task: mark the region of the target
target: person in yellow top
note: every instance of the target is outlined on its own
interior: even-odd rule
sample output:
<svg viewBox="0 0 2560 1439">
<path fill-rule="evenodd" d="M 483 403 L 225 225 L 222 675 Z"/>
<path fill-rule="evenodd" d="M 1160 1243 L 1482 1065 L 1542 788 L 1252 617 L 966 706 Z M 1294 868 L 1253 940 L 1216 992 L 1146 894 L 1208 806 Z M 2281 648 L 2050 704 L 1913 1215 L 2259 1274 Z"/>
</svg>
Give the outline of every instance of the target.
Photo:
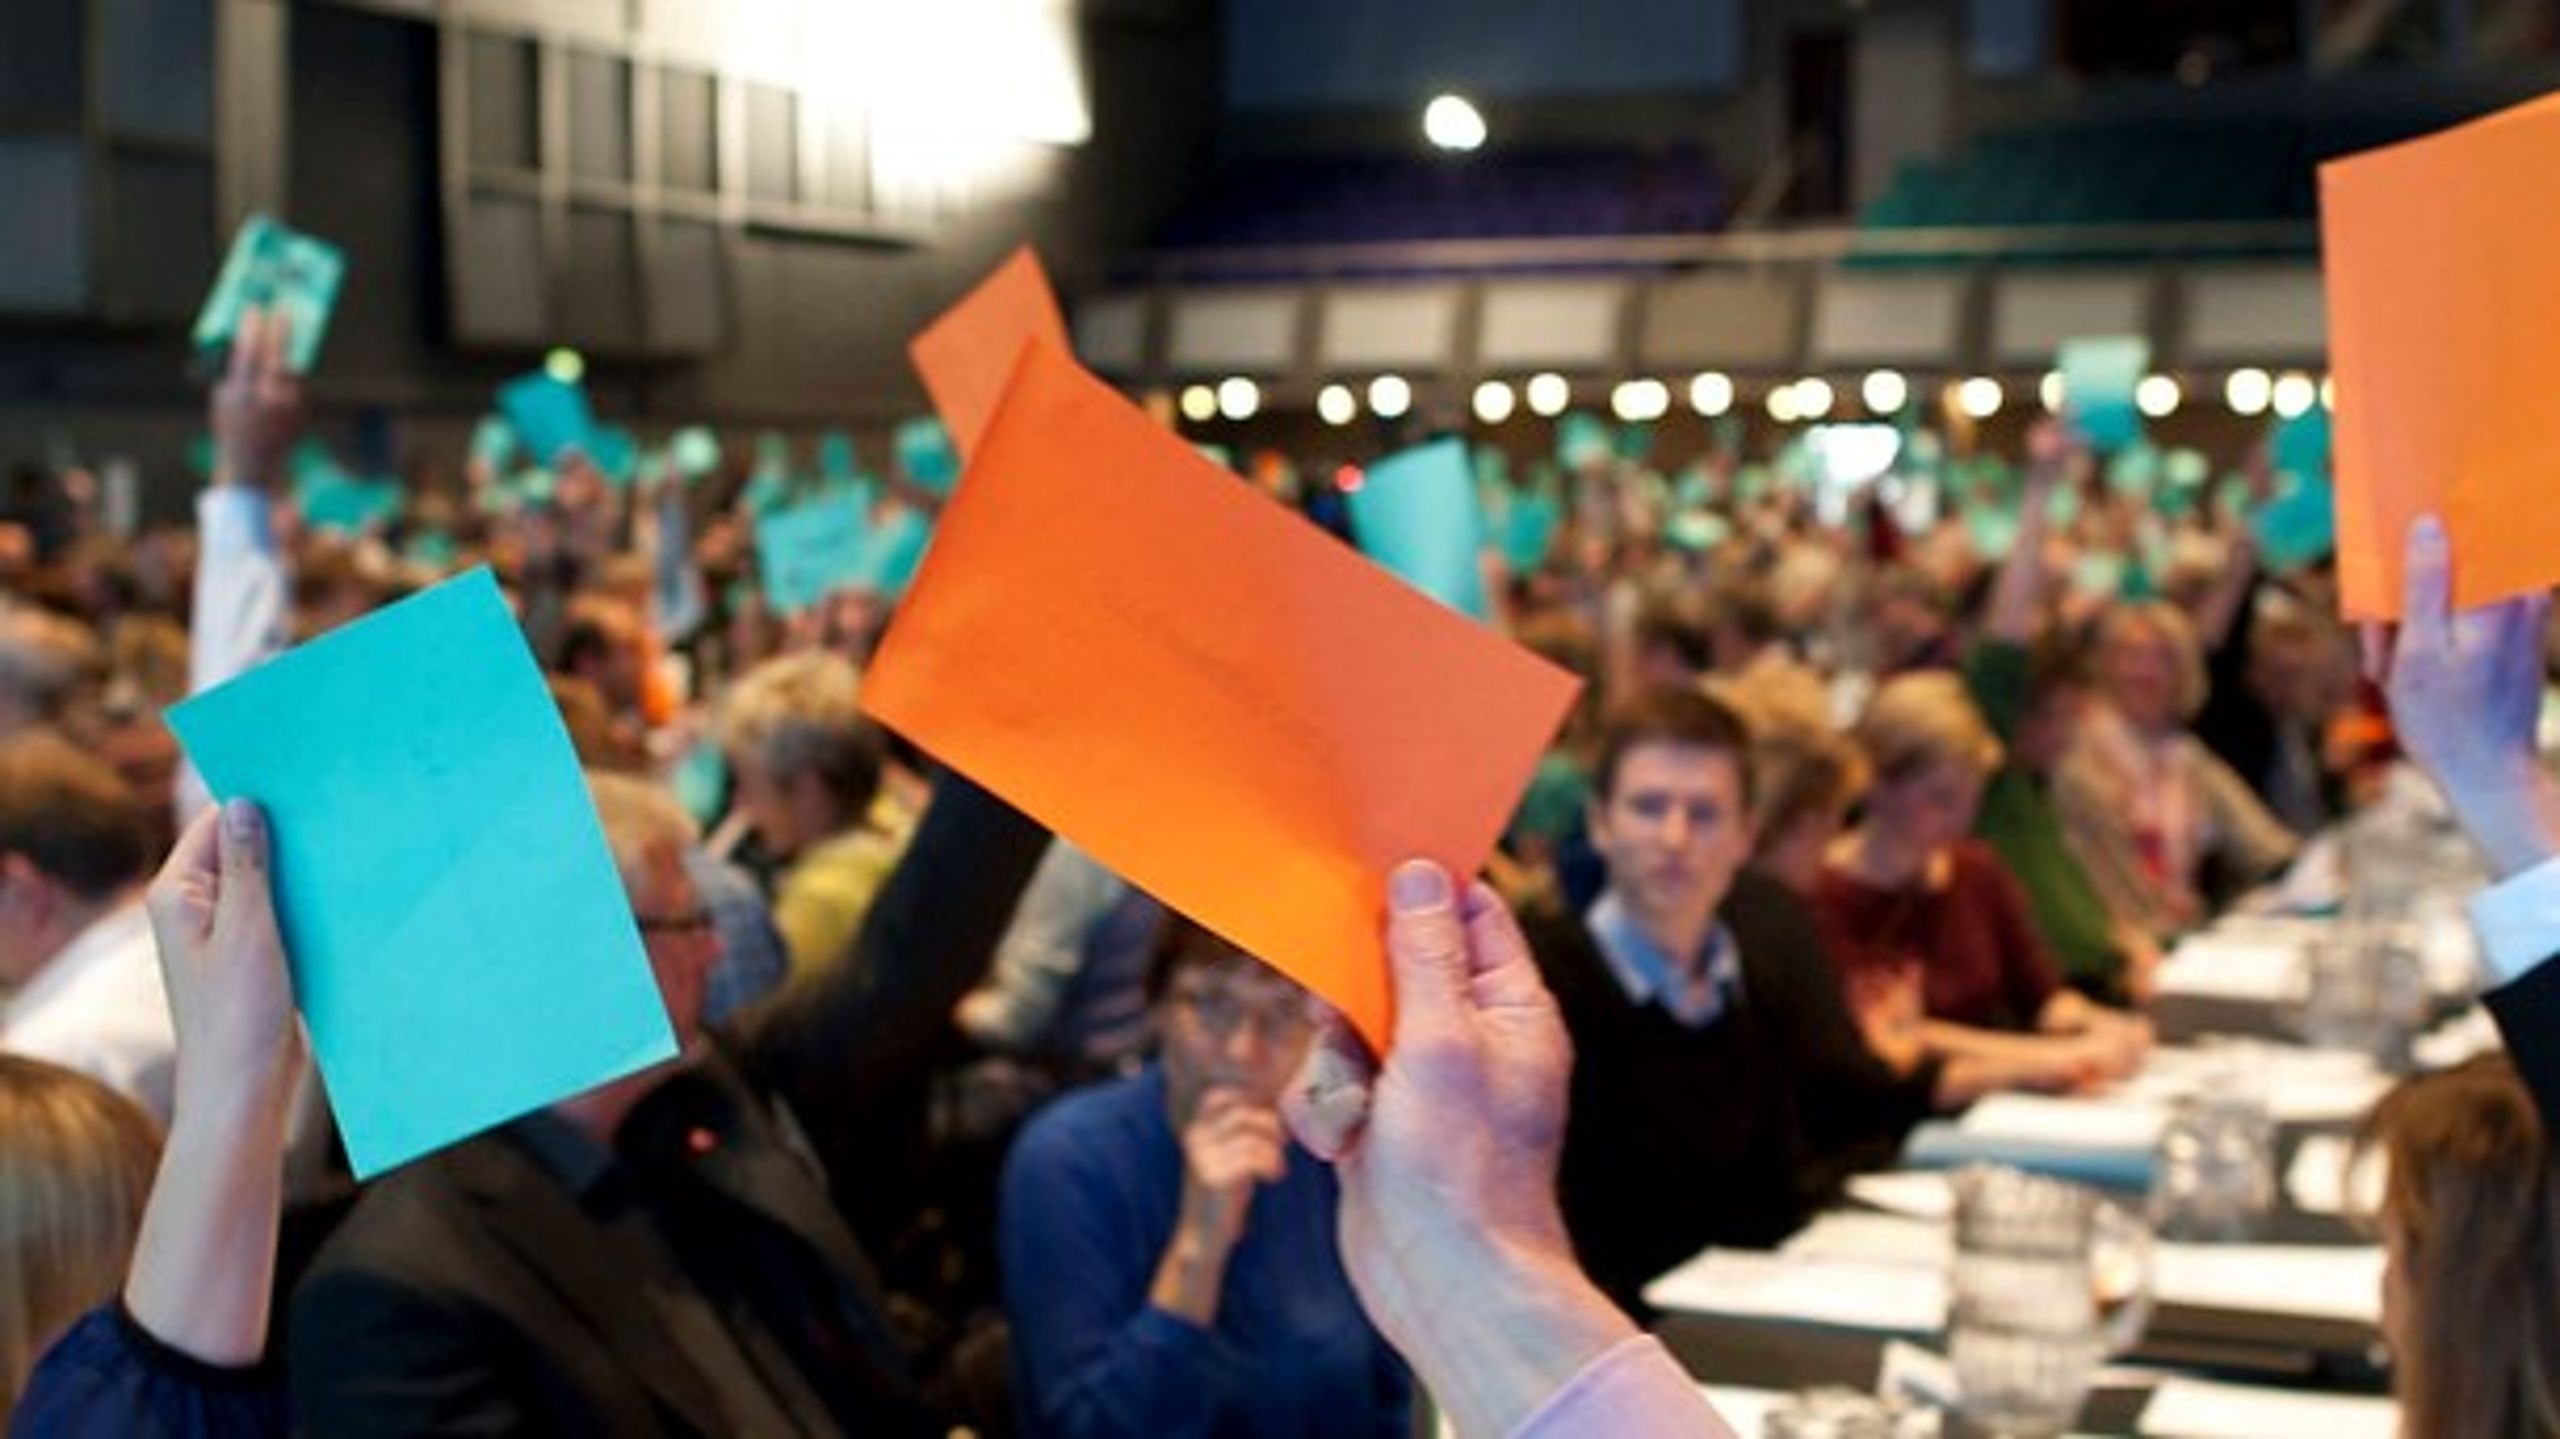
<svg viewBox="0 0 2560 1439">
<path fill-rule="evenodd" d="M 766 660 L 735 683 L 720 714 L 719 740 L 735 779 L 736 802 L 779 867 L 772 882 L 772 909 L 795 978 L 823 966 L 850 944 L 886 878 L 904 852 L 914 824 L 914 811 L 883 786 L 886 736 L 858 707 L 859 675 L 850 663 L 835 655 L 809 651 Z"/>
</svg>

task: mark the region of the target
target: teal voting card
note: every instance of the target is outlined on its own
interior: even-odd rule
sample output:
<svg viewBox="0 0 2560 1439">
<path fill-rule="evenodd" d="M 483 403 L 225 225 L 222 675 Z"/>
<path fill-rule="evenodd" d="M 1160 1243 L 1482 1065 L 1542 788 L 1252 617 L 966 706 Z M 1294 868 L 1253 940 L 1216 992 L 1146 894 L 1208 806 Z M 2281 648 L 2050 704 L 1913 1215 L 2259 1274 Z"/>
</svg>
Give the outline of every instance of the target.
<svg viewBox="0 0 2560 1439">
<path fill-rule="evenodd" d="M 562 720 L 516 623 L 484 566 L 303 645 L 169 711 L 168 720 L 217 797 L 248 797 L 265 807 L 274 840 L 274 885 L 298 1001 L 356 1176 L 365 1178 L 676 1054 L 675 1037 Z"/>
<path fill-rule="evenodd" d="M 535 463 L 547 467 L 556 466 L 562 453 L 570 449 L 588 450 L 593 442 L 594 422 L 586 393 L 581 385 L 560 380 L 546 372 L 533 372 L 508 383 L 497 392 L 497 407 Z"/>
<path fill-rule="evenodd" d="M 919 416 L 901 423 L 894 432 L 893 446 L 900 467 L 910 481 L 934 494 L 948 496 L 960 476 L 961 462 L 947 430 L 939 419 Z"/>
<path fill-rule="evenodd" d="M 308 373 L 315 362 L 342 285 L 346 264 L 343 250 L 326 242 L 293 231 L 260 213 L 243 222 L 196 323 L 192 340 L 198 351 L 218 358 L 236 336 L 243 312 L 253 306 L 282 317 L 288 327 L 287 366 L 296 373 Z"/>
<path fill-rule="evenodd" d="M 1463 441 L 1452 436 L 1391 455 L 1370 465 L 1360 486 L 1346 497 L 1352 528 L 1361 549 L 1414 587 L 1466 615 L 1481 620 L 1490 616 L 1480 558 L 1485 539 L 1471 464 Z"/>
<path fill-rule="evenodd" d="M 794 613 L 815 606 L 834 591 L 864 583 L 870 527 L 862 507 L 850 496 L 833 496 L 763 513 L 755 522 L 758 565 L 767 602 L 776 613 Z"/>
<path fill-rule="evenodd" d="M 901 504 L 869 530 L 857 568 L 856 583 L 894 601 L 903 597 L 912 584 L 932 539 L 932 524 L 923 512 Z"/>
<path fill-rule="evenodd" d="M 2061 346 L 2057 360 L 2071 412 L 2092 447 L 2105 453 L 2131 445 L 2143 431 L 2135 394 L 2151 359 L 2149 342 L 2141 336 L 2106 336 L 2069 340 Z"/>
</svg>

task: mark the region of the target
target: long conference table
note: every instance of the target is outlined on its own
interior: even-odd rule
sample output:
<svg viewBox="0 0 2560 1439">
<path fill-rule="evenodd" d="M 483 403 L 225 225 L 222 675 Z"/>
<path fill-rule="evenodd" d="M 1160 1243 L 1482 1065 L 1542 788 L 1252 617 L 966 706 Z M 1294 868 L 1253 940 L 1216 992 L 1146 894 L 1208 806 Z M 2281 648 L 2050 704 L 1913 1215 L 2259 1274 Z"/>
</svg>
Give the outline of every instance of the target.
<svg viewBox="0 0 2560 1439">
<path fill-rule="evenodd" d="M 1746 1436 L 1759 1433 L 1759 1415 L 1790 1392 L 1824 1385 L 1876 1391 L 1887 1374 L 1934 1364 L 1946 1317 L 1953 1200 L 1946 1170 L 1966 1161 L 2010 1162 L 2108 1188 L 2141 1213 L 2152 1151 L 2178 1097 L 2246 1077 L 2276 1122 L 2277 1201 L 2241 1238 L 2230 1242 L 2154 1242 L 2151 1315 L 2141 1342 L 2101 1373 L 2081 1417 L 2082 1433 L 2223 1437 L 2314 1432 L 2328 1439 L 2397 1435 L 2379 1329 L 2382 1251 L 2351 1213 L 2369 1207 L 2374 1176 L 2348 1172 L 2352 1130 L 2393 1079 L 2364 1055 L 2305 1047 L 2291 1034 L 2303 952 L 2326 932 L 2318 919 L 2235 919 L 2188 941 L 2164 964 L 2153 1014 L 2163 1042 L 2142 1074 L 2100 1096 L 2063 1098 L 2000 1095 L 1914 1137 L 1898 1170 L 1854 1178 L 1844 1201 L 1774 1252 L 1710 1250 L 1658 1279 L 1646 1292 L 1659 1333 Z M 2421 1065 L 2447 1064 L 2496 1042 L 2469 1002 L 2467 967 L 2455 957 L 2429 965 L 2440 1022 L 2417 1046 Z"/>
</svg>

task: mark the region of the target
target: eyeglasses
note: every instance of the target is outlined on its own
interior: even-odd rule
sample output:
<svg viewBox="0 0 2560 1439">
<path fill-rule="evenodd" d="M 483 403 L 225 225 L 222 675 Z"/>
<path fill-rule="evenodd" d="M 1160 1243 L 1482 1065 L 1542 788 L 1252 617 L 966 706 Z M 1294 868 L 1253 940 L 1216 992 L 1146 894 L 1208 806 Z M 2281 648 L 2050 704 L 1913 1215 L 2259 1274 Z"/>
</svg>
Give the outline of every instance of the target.
<svg viewBox="0 0 2560 1439">
<path fill-rule="evenodd" d="M 1302 1002 L 1253 1004 L 1221 990 L 1185 990 L 1176 992 L 1175 1002 L 1189 1012 L 1194 1022 L 1212 1039 L 1224 1043 L 1249 1023 L 1262 1043 L 1276 1047 L 1296 1043 L 1313 1030 L 1313 1024 Z"/>
<path fill-rule="evenodd" d="M 714 919 L 707 909 L 699 908 L 670 915 L 637 917 L 637 927 L 644 936 L 657 935 L 696 936 L 711 933 L 715 927 Z"/>
</svg>

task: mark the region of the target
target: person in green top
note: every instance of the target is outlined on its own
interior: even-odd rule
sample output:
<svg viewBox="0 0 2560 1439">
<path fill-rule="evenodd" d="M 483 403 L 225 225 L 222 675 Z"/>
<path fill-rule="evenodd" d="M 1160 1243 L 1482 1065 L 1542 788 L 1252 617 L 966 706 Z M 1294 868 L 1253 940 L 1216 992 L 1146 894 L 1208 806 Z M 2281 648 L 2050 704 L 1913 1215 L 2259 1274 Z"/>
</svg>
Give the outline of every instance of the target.
<svg viewBox="0 0 2560 1439">
<path fill-rule="evenodd" d="M 2069 984 L 2106 1004 L 2146 1003 L 2159 953 L 2149 936 L 2115 922 L 2085 868 L 2067 846 L 2051 796 L 2051 776 L 2077 727 L 2088 692 L 2084 652 L 2060 634 L 2036 643 L 2037 622 L 2044 602 L 2047 501 L 2056 484 L 2088 460 L 2087 447 L 2063 426 L 2048 421 L 2033 432 L 2016 542 L 1996 578 L 1982 625 L 1965 655 L 1963 673 L 1970 696 L 2006 749 L 2005 761 L 1986 786 L 1974 833 L 1996 851 L 2026 891 L 2032 921 Z"/>
</svg>

